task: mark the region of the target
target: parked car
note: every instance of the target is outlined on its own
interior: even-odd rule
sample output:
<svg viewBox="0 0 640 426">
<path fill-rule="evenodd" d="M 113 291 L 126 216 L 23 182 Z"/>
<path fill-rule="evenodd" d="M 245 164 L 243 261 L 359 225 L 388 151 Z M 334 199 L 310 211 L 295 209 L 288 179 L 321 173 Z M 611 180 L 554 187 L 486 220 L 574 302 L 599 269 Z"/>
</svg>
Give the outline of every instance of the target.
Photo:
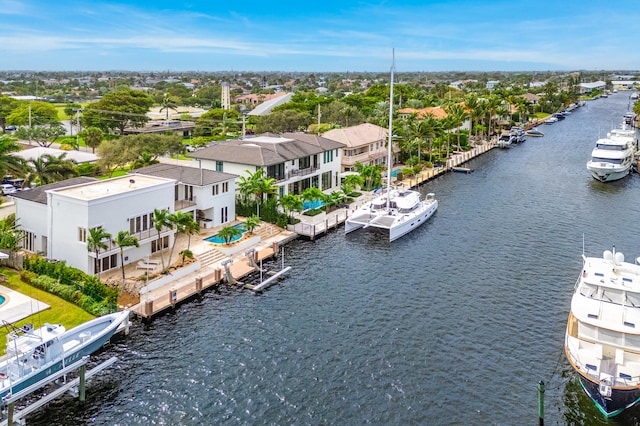
<svg viewBox="0 0 640 426">
<path fill-rule="evenodd" d="M 5 127 L 5 131 L 13 131 L 17 130 L 17 126 L 13 125 L 10 125 Z"/>
<path fill-rule="evenodd" d="M 9 184 L 1 184 L 0 187 L 1 192 L 2 190 L 2 195 L 6 195 L 10 194 L 15 193 L 17 192 L 16 188 L 13 185 Z"/>
</svg>

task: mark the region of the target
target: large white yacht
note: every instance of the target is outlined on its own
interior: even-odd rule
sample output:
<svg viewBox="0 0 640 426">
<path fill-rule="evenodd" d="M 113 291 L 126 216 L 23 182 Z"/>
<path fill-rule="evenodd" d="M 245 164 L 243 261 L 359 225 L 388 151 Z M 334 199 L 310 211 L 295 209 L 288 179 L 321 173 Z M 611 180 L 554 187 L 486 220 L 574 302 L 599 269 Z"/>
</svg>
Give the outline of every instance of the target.
<svg viewBox="0 0 640 426">
<path fill-rule="evenodd" d="M 583 268 L 576 284 L 572 298 L 565 338 L 565 353 L 571 365 L 579 375 L 579 379 L 583 388 L 603 414 L 608 417 L 615 416 L 640 401 L 640 266 L 637 258 L 636 263 L 625 262 L 623 254 L 615 251 L 615 246 L 613 251 L 605 251 L 602 258 L 587 257 L 583 256 Z"/>
<path fill-rule="evenodd" d="M 366 203 L 356 210 L 345 222 L 345 234 L 349 233 L 358 229 L 371 227 L 389 230 L 389 241 L 393 241 L 408 233 L 427 221 L 437 210 L 438 203 L 433 193 L 429 193 L 426 198 L 422 201 L 420 192 L 408 188 L 391 186 L 392 167 L 392 132 L 394 65 L 391 66 L 390 90 L 389 126 L 388 133 L 387 176 L 386 189 L 382 190 L 373 201 Z"/>
<path fill-rule="evenodd" d="M 637 152 L 638 145 L 635 130 L 627 128 L 626 124 L 623 123 L 621 128 L 612 130 L 605 138 L 598 139 L 591 155 L 591 160 L 587 162 L 587 168 L 591 173 L 594 178 L 602 182 L 607 182 L 621 179 L 631 172 L 632 168 Z"/>
</svg>

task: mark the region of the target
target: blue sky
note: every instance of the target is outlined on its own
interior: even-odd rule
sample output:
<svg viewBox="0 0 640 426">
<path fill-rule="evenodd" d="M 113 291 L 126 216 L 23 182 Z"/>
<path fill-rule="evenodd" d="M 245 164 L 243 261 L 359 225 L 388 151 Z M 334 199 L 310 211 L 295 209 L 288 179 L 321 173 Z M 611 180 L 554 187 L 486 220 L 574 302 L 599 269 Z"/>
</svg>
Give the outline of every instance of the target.
<svg viewBox="0 0 640 426">
<path fill-rule="evenodd" d="M 637 43 L 640 39 L 640 4 L 637 0 L 601 1 L 486 1 L 470 0 L 334 1 L 278 1 L 162 0 L 121 2 L 85 1 L 0 0 L 0 70 L 27 70 L 240 71 L 384 71 L 390 68 L 392 47 L 396 52 L 397 71 L 471 71 L 617 70 L 640 69 L 640 57 Z"/>
</svg>

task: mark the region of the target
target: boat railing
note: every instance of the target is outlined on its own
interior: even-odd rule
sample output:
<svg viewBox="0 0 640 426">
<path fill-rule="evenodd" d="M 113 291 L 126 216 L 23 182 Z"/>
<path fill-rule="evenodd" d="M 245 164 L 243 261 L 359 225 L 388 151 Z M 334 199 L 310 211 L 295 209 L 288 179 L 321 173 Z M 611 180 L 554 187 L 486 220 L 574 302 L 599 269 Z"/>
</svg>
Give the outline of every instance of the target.
<svg viewBox="0 0 640 426">
<path fill-rule="evenodd" d="M 614 385 L 617 386 L 638 386 L 639 383 L 640 385 L 640 376 L 633 376 L 627 375 L 623 373 L 619 373 L 617 377 L 614 377 Z"/>
</svg>

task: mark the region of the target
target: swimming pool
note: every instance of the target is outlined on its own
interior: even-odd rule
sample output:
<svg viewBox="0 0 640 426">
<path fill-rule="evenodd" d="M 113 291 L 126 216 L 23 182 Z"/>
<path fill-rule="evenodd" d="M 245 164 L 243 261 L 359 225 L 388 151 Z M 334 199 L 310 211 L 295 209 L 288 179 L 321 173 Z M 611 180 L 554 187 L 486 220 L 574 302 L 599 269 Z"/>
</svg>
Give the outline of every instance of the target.
<svg viewBox="0 0 640 426">
<path fill-rule="evenodd" d="M 4 296 L 0 295 L 0 305 L 1 305 L 5 303 L 6 299 Z"/>
<path fill-rule="evenodd" d="M 233 226 L 233 227 L 238 229 L 242 232 L 232 238 L 231 238 L 230 242 L 234 242 L 242 238 L 243 234 L 247 231 L 244 225 L 244 223 L 240 223 Z M 226 244 L 226 241 L 221 237 L 217 234 L 212 236 L 211 236 L 204 239 L 205 241 L 216 244 Z"/>
<path fill-rule="evenodd" d="M 304 201 L 303 206 L 303 211 L 312 209 L 316 209 L 324 206 L 325 203 L 321 200 L 314 200 L 312 201 Z"/>
<path fill-rule="evenodd" d="M 398 169 L 393 169 L 391 173 L 391 176 L 394 178 L 396 178 L 398 173 L 402 171 L 402 168 L 396 168 Z"/>
</svg>

